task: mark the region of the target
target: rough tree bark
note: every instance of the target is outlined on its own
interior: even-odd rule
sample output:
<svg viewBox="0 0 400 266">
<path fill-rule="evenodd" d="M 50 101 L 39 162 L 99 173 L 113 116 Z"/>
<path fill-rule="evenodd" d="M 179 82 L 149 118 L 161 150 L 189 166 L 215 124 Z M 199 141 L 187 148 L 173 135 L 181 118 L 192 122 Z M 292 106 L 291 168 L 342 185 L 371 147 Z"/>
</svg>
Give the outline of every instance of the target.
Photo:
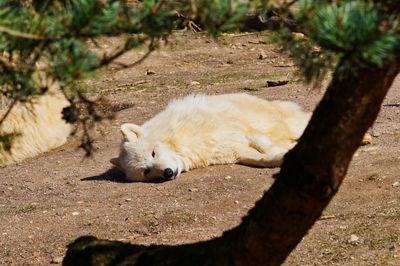
<svg viewBox="0 0 400 266">
<path fill-rule="evenodd" d="M 238 227 L 224 233 L 222 237 L 203 242 L 178 246 L 138 246 L 88 237 L 83 237 L 70 244 L 63 265 L 113 265 L 117 264 L 136 265 L 280 265 L 311 227 L 336 193 L 346 174 L 349 164 L 365 133 L 375 120 L 385 96 L 400 68 L 400 61 L 395 61 L 380 68 L 375 66 L 359 69 L 357 78 L 349 78 L 341 79 L 335 74 L 325 95 L 316 109 L 308 126 L 295 148 L 286 155 L 280 172 L 276 177 L 276 181 L 249 213 Z"/>
</svg>

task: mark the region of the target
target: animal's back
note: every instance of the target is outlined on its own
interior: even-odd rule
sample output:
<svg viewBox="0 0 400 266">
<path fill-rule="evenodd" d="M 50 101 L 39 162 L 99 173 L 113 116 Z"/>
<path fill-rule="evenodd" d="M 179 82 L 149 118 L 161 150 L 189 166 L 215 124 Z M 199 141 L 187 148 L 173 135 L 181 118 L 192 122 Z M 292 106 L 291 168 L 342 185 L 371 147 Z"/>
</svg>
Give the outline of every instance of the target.
<svg viewBox="0 0 400 266">
<path fill-rule="evenodd" d="M 273 142 L 280 146 L 287 147 L 290 145 L 289 140 L 293 140 L 299 137 L 306 125 L 310 114 L 303 111 L 297 104 L 289 102 L 273 101 L 268 101 L 243 93 L 241 94 L 231 94 L 207 96 L 208 95 L 190 95 L 182 99 L 173 100 L 165 110 L 144 124 L 143 127 L 149 136 L 149 141 L 161 140 L 168 142 L 176 147 L 180 147 L 204 142 L 217 143 L 218 149 L 231 145 L 236 141 L 241 141 L 252 134 L 267 134 Z"/>
</svg>

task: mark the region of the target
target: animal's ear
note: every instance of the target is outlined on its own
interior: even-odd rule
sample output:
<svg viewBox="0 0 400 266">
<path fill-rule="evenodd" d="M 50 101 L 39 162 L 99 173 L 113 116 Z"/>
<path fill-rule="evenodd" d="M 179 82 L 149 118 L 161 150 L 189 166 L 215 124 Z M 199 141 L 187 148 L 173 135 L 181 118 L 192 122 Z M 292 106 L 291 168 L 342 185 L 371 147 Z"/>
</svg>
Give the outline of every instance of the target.
<svg viewBox="0 0 400 266">
<path fill-rule="evenodd" d="M 128 123 L 124 123 L 126 124 L 121 125 L 121 132 L 126 141 L 130 142 L 134 141 L 138 140 L 137 139 L 140 135 L 142 131 L 142 128 L 139 126 L 134 124 Z"/>
<path fill-rule="evenodd" d="M 121 169 L 121 166 L 119 158 L 113 158 L 110 160 L 110 164 L 111 163 L 118 168 Z"/>
</svg>

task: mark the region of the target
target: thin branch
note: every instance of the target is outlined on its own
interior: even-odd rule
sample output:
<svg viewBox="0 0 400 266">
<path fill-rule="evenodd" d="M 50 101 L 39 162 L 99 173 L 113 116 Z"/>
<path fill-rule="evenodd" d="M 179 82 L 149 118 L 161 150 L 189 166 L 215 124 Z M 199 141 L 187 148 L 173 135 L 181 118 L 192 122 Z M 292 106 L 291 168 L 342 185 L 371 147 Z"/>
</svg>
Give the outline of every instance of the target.
<svg viewBox="0 0 400 266">
<path fill-rule="evenodd" d="M 297 0 L 293 0 L 289 2 L 285 2 L 282 7 L 282 9 L 286 10 L 290 7 L 297 2 L 299 1 Z"/>
<path fill-rule="evenodd" d="M 253 35 L 258 35 L 261 33 L 257 32 L 248 32 L 250 33 L 246 33 L 236 34 L 232 36 L 229 36 L 234 38 L 238 37 L 241 37 Z"/>
<path fill-rule="evenodd" d="M 36 50 L 32 53 L 36 53 L 35 54 L 30 65 L 33 67 L 35 64 L 39 59 L 42 56 L 43 52 L 42 52 L 48 43 L 50 41 L 47 39 L 42 42 L 40 42 L 34 50 Z"/>
<path fill-rule="evenodd" d="M 104 53 L 103 59 L 100 62 L 98 66 L 95 67 L 95 69 L 97 69 L 101 67 L 109 64 L 116 59 L 122 55 L 126 52 L 134 48 L 135 47 L 132 47 L 131 43 L 134 39 L 131 37 L 126 41 L 124 46 L 118 51 L 113 54 L 113 55 L 107 57 Z M 152 45 L 154 41 L 154 40 L 152 37 L 151 42 Z M 145 38 L 142 40 L 141 41 L 143 42 L 147 39 Z"/>
<path fill-rule="evenodd" d="M 400 107 L 400 103 L 393 103 L 389 104 L 385 104 L 382 106 L 389 107 Z"/>
<path fill-rule="evenodd" d="M 151 43 L 149 46 L 149 50 L 138 60 L 131 64 L 125 64 L 118 62 L 113 62 L 118 65 L 122 67 L 116 70 L 119 71 L 121 71 L 120 70 L 133 67 L 143 62 L 154 50 L 154 48 L 152 48 L 153 44 Z"/>
<path fill-rule="evenodd" d="M 2 26 L 0 26 L 0 32 L 2 32 L 10 35 L 27 39 L 38 40 L 46 40 L 46 38 L 39 36 L 27 33 L 25 33 L 9 29 Z"/>
<path fill-rule="evenodd" d="M 98 42 L 96 41 L 94 37 L 89 37 L 91 38 L 87 38 L 91 40 L 94 45 L 98 48 L 100 48 L 100 46 Z"/>
<path fill-rule="evenodd" d="M 194 21 L 190 19 L 186 16 L 177 11 L 174 11 L 174 13 L 175 13 L 177 17 L 182 18 L 184 18 L 187 22 L 188 27 L 194 32 L 196 33 L 201 32 L 203 32 L 203 28 L 202 30 L 201 27 L 197 25 Z"/>
<path fill-rule="evenodd" d="M 16 98 L 14 99 L 13 99 L 11 104 L 4 115 L 3 116 L 0 121 L 0 127 L 2 124 L 11 112 L 13 108 L 18 101 L 18 99 Z"/>
</svg>

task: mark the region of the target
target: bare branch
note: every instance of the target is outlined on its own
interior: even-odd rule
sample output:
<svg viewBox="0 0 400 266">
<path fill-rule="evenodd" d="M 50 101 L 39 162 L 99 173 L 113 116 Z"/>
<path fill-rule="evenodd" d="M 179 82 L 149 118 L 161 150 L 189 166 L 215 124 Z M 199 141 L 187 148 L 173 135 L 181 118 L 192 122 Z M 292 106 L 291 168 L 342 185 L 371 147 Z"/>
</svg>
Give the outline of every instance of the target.
<svg viewBox="0 0 400 266">
<path fill-rule="evenodd" d="M 298 2 L 298 0 L 293 0 L 289 2 L 285 2 L 282 6 L 281 9 L 286 10 L 294 4 Z"/>
<path fill-rule="evenodd" d="M 16 99 L 15 97 L 12 101 L 11 105 L 8 108 L 6 112 L 0 120 L 0 128 L 2 124 L 11 112 L 13 108 L 18 101 L 17 97 Z"/>
<path fill-rule="evenodd" d="M 118 71 L 126 68 L 130 68 L 135 66 L 143 62 L 154 50 L 154 42 L 153 39 L 149 45 L 149 48 L 147 52 L 141 58 L 135 62 L 131 64 L 124 64 L 119 62 L 115 62 L 113 63 L 117 64 L 121 66 L 121 68 L 116 70 Z"/>
<path fill-rule="evenodd" d="M 46 40 L 46 38 L 39 36 L 27 33 L 25 33 L 9 29 L 2 26 L 0 26 L 0 32 L 2 32 L 10 35 L 27 39 L 38 40 Z"/>
<path fill-rule="evenodd" d="M 116 59 L 122 55 L 126 52 L 134 48 L 131 43 L 135 40 L 133 39 L 135 38 L 131 37 L 126 40 L 124 46 L 121 48 L 116 52 L 113 55 L 109 56 L 104 55 L 98 66 L 96 66 L 96 69 L 109 64 Z M 140 41 L 143 42 L 148 38 L 145 38 Z M 153 43 L 153 39 L 152 38 L 151 43 Z"/>
</svg>

